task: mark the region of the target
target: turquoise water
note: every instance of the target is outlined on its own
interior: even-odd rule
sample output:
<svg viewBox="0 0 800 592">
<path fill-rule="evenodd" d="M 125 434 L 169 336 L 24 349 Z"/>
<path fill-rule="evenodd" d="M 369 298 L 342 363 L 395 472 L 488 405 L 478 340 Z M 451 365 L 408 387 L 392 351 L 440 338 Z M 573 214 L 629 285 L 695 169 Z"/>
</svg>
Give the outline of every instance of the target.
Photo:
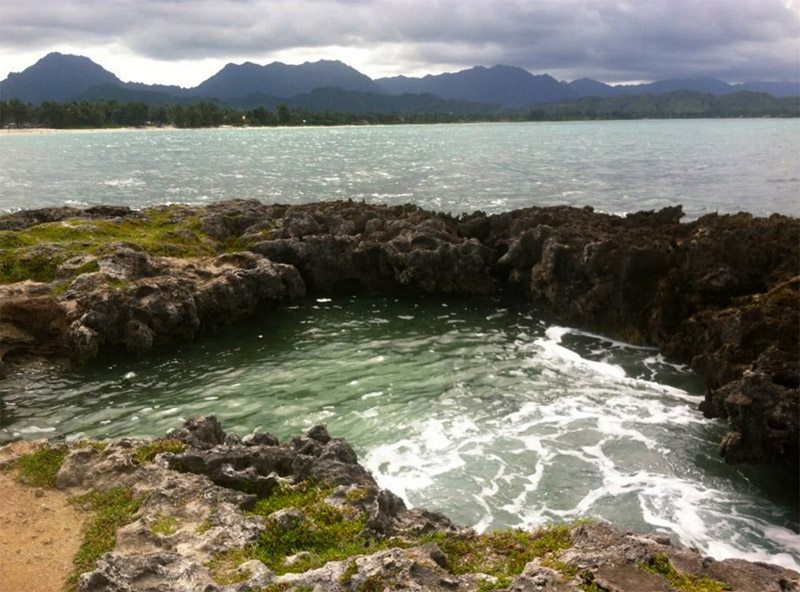
<svg viewBox="0 0 800 592">
<path fill-rule="evenodd" d="M 41 437 L 160 435 L 192 415 L 215 413 L 227 429 L 244 435 L 258 427 L 286 439 L 322 420 L 334 435 L 347 437 L 382 486 L 390 488 L 412 505 L 423 505 L 482 530 L 596 516 L 642 532 L 660 531 L 716 557 L 742 557 L 800 568 L 800 512 L 785 467 L 727 467 L 715 452 L 725 425 L 704 419 L 697 409 L 703 389 L 688 369 L 663 360 L 655 350 L 630 346 L 563 326 L 527 306 L 492 300 L 402 302 L 356 298 L 313 301 L 256 318 L 218 334 L 144 357 L 109 357 L 87 367 L 66 370 L 31 368 L 0 381 L 0 442 Z M 178 202 L 202 204 L 222 199 L 246 198 L 293 203 L 342 198 L 390 204 L 413 202 L 427 208 L 456 212 L 478 209 L 493 212 L 534 205 L 572 204 L 617 213 L 681 204 L 692 218 L 712 211 L 797 214 L 800 189 L 800 122 L 794 120 L 613 122 L 240 130 L 236 129 L 0 135 L 0 210 L 63 205 L 125 204 L 133 207 Z"/>
<path fill-rule="evenodd" d="M 0 382 L 0 441 L 20 438 L 147 435 L 162 435 L 192 415 L 215 413 L 228 430 L 244 435 L 259 427 L 287 439 L 322 421 L 334 435 L 346 437 L 381 484 L 413 504 L 445 512 L 455 520 L 482 530 L 506 526 L 531 526 L 593 515 L 642 532 L 657 530 L 721 558 L 736 556 L 800 567 L 797 501 L 787 497 L 786 470 L 727 467 L 715 452 L 724 427 L 720 422 L 705 420 L 697 410 L 703 389 L 687 368 L 665 362 L 654 349 L 635 347 L 557 325 L 528 307 L 489 300 L 399 302 L 387 299 L 321 299 L 265 315 L 214 336 L 145 357 L 108 357 L 90 366 L 64 371 L 31 369 Z"/>
<path fill-rule="evenodd" d="M 349 199 L 392 204 L 411 202 L 423 207 L 456 213 L 478 209 L 494 212 L 535 205 L 589 205 L 606 212 L 626 212 L 682 204 L 689 216 L 744 210 L 763 215 L 775 212 L 800 215 L 800 119 L 689 120 L 323 128 L 229 129 L 12 135 L 0 133 L 0 210 L 45 206 L 115 203 L 137 207 L 174 202 L 201 204 L 223 199 L 252 198 L 268 202 L 296 203 L 322 200 Z"/>
</svg>

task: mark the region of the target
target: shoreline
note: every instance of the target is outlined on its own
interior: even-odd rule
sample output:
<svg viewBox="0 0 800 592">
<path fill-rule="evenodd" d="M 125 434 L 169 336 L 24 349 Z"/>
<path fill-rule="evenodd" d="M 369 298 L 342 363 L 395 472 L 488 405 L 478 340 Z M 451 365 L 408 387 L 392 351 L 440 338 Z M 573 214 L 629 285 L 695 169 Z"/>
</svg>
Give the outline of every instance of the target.
<svg viewBox="0 0 800 592">
<path fill-rule="evenodd" d="M 5 135 L 28 135 L 51 134 L 74 134 L 97 133 L 128 132 L 140 132 L 144 131 L 148 132 L 161 131 L 175 131 L 181 129 L 173 126 L 148 126 L 144 127 L 97 128 L 5 128 L 0 131 L 0 136 Z"/>
<path fill-rule="evenodd" d="M 39 354 L 85 362 L 108 350 L 144 354 L 160 344 L 195 338 L 224 322 L 246 318 L 263 307 L 313 296 L 342 293 L 459 296 L 503 294 L 543 306 L 566 323 L 635 344 L 659 346 L 663 355 L 689 364 L 708 388 L 700 409 L 707 418 L 728 418 L 731 430 L 720 443 L 720 454 L 730 463 L 797 460 L 800 453 L 799 358 L 797 297 L 800 290 L 800 220 L 783 216 L 711 215 L 683 224 L 681 206 L 618 217 L 570 207 L 529 208 L 491 216 L 480 212 L 455 217 L 411 206 L 382 206 L 350 202 L 323 202 L 292 206 L 238 200 L 197 207 L 176 205 L 133 211 L 125 206 L 25 210 L 0 217 L 0 229 L 18 233 L 19 248 L 6 249 L 6 277 L 0 287 L 0 338 L 4 343 L 0 363 Z M 31 226 L 70 219 L 92 226 L 77 231 L 80 240 L 26 234 Z M 159 297 L 171 315 L 159 318 L 150 299 L 137 296 L 138 283 L 159 284 Z M 116 286 L 114 311 L 107 310 L 109 283 Z M 47 264 L 36 263 L 36 255 L 39 243 L 47 252 Z M 165 239 L 160 225 L 168 218 L 172 239 Z M 174 284 L 175 277 L 195 287 L 189 293 Z M 244 268 L 249 270 L 249 284 L 237 279 Z"/>
<path fill-rule="evenodd" d="M 366 123 L 337 124 L 333 125 L 307 125 L 303 124 L 293 125 L 224 125 L 205 127 L 179 127 L 172 125 L 132 127 L 102 128 L 0 128 L 0 135 L 35 135 L 39 134 L 133 132 L 206 130 L 256 130 L 279 129 L 327 129 L 393 127 L 441 126 L 518 125 L 563 124 L 587 124 L 651 122 L 686 122 L 709 121 L 774 120 L 779 121 L 800 119 L 799 115 L 791 118 L 763 117 L 731 117 L 727 118 L 711 117 L 685 118 L 652 118 L 616 119 L 560 119 L 536 121 L 456 121 L 452 122 Z"/>
</svg>

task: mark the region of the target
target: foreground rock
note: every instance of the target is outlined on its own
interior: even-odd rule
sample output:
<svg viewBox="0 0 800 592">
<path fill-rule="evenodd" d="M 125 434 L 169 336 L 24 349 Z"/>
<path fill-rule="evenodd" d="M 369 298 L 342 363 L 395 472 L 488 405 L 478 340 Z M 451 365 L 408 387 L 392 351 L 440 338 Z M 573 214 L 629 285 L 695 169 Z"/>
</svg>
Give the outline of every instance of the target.
<svg viewBox="0 0 800 592">
<path fill-rule="evenodd" d="M 214 417 L 193 419 L 161 441 L 123 439 L 103 446 L 71 443 L 55 479 L 57 488 L 72 495 L 123 489 L 140 502 L 137 510 L 117 532 L 114 544 L 75 580 L 80 592 L 243 592 L 247 590 L 361 592 L 373 590 L 563 592 L 578 590 L 635 592 L 676 589 L 677 576 L 706 587 L 696 589 L 750 592 L 786 592 L 800 590 L 800 574 L 777 566 L 736 560 L 715 561 L 691 550 L 674 547 L 664 535 L 642 536 L 601 523 L 549 528 L 537 533 L 501 532 L 480 536 L 468 529 L 457 527 L 443 516 L 423 510 L 408 510 L 397 496 L 380 488 L 358 463 L 351 447 L 319 426 L 282 445 L 270 434 L 258 433 L 245 440 L 224 432 Z M 0 458 L 8 464 L 8 455 L 0 448 Z"/>
<path fill-rule="evenodd" d="M 690 363 L 708 385 L 704 414 L 728 419 L 731 429 L 719 449 L 728 462 L 785 462 L 800 468 L 800 320 L 797 313 L 800 300 L 800 221 L 783 216 L 711 215 L 682 225 L 680 207 L 619 217 L 595 213 L 589 208 L 532 208 L 491 216 L 478 213 L 457 217 L 425 211 L 413 206 L 386 207 L 340 202 L 285 206 L 235 200 L 198 208 L 175 206 L 134 212 L 122 207 L 62 208 L 22 212 L 0 217 L 0 253 L 12 282 L 0 286 L 0 358 L 7 362 L 38 356 L 84 360 L 113 349 L 139 353 L 175 340 L 187 339 L 260 309 L 311 294 L 348 293 L 462 295 L 501 293 L 548 307 L 566 322 L 634 342 L 659 345 L 666 355 Z M 95 243 L 81 251 L 75 240 L 62 239 L 66 231 L 85 238 L 122 235 L 127 241 Z M 149 238 L 137 242 L 131 227 Z M 27 272 L 41 281 L 21 281 Z"/>
</svg>

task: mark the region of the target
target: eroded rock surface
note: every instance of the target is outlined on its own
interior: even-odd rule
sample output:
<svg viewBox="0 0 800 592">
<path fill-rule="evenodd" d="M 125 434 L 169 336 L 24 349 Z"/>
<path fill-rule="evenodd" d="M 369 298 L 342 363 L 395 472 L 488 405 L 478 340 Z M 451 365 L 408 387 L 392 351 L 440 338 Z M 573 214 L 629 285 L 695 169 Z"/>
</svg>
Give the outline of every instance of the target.
<svg viewBox="0 0 800 592">
<path fill-rule="evenodd" d="M 528 557 L 529 545 L 539 545 L 539 535 L 507 532 L 503 543 L 493 546 L 469 529 L 457 527 L 440 514 L 407 509 L 399 498 L 379 488 L 344 440 L 331 437 L 322 425 L 280 446 L 275 438 L 261 432 L 244 444 L 238 436 L 225 433 L 214 417 L 192 419 L 165 440 L 123 439 L 104 446 L 73 442 L 55 480 L 58 488 L 69 496 L 124 487 L 142 502 L 132 520 L 117 531 L 114 546 L 77 579 L 79 592 L 244 592 L 248 590 L 358 592 L 374 590 L 431 592 L 504 590 L 518 592 L 571 592 L 588 589 L 619 592 L 674 591 L 670 571 L 683 577 L 706 578 L 705 583 L 737 592 L 799 592 L 800 574 L 783 567 L 739 560 L 714 561 L 694 551 L 673 546 L 665 535 L 642 536 L 602 523 L 587 523 L 560 530 L 558 541 L 544 546 L 521 565 L 515 557 Z M 357 542 L 343 555 L 325 562 L 303 548 L 284 547 L 285 555 L 272 570 L 251 550 L 261 545 L 265 561 L 276 543 L 325 527 L 320 520 L 358 523 Z M 283 492 L 300 490 L 297 503 L 266 514 L 251 511 L 262 500 L 270 501 L 277 486 Z M 310 504 L 298 500 L 318 486 L 325 497 Z M 19 449 L 0 447 L 0 456 L 7 465 Z"/>
</svg>

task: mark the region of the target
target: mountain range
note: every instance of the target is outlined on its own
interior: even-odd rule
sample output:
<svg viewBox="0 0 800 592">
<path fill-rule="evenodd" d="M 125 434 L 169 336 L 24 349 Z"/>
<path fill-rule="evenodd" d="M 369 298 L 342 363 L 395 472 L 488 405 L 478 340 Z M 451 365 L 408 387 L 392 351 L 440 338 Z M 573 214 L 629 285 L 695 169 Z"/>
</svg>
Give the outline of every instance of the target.
<svg viewBox="0 0 800 592">
<path fill-rule="evenodd" d="M 355 112 L 354 104 L 376 112 L 391 111 L 469 112 L 527 108 L 537 105 L 587 97 L 605 98 L 644 94 L 658 94 L 681 90 L 699 91 L 713 95 L 725 95 L 743 91 L 767 93 L 778 98 L 800 95 L 800 82 L 752 82 L 732 84 L 713 78 L 672 79 L 637 85 L 609 85 L 586 77 L 570 82 L 559 81 L 547 74 L 535 75 L 520 67 L 500 65 L 489 67 L 478 66 L 458 72 L 416 78 L 403 76 L 374 79 L 339 61 L 324 60 L 298 65 L 289 65 L 277 62 L 262 66 L 253 63 L 229 64 L 194 88 L 125 82 L 86 57 L 51 53 L 20 73 L 13 73 L 0 83 L 0 100 L 17 99 L 37 105 L 45 101 L 96 100 L 102 99 L 153 104 L 186 103 L 208 98 L 233 107 L 275 106 L 283 102 L 303 105 L 310 110 L 325 110 L 334 106 Z"/>
</svg>

